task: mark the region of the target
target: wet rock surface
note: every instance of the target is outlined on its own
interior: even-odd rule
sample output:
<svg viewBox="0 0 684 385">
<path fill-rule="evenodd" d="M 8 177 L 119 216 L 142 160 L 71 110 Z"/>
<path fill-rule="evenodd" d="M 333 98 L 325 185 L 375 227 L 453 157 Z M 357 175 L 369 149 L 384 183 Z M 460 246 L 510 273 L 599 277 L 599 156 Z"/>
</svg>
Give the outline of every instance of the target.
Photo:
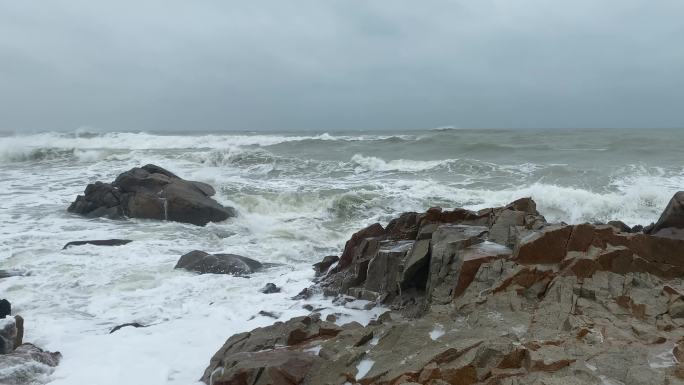
<svg viewBox="0 0 684 385">
<path fill-rule="evenodd" d="M 175 267 L 177 269 L 183 269 L 203 274 L 211 273 L 212 274 L 227 274 L 244 276 L 258 271 L 264 268 L 272 266 L 271 264 L 263 264 L 253 259 L 246 257 L 233 254 L 210 254 L 199 250 L 195 250 L 181 256 Z"/>
<path fill-rule="evenodd" d="M 119 219 L 124 217 L 166 220 L 189 223 L 203 226 L 210 222 L 220 222 L 236 215 L 234 208 L 223 206 L 210 197 L 216 194 L 214 188 L 204 183 L 185 180 L 158 166 L 149 164 L 138 168 L 134 168 L 121 174 L 111 183 L 96 182 L 87 186 L 83 195 L 79 195 L 69 207 L 68 211 L 88 217 L 104 217 Z"/>
<path fill-rule="evenodd" d="M 109 332 L 109 334 L 111 334 L 123 328 L 129 327 L 138 328 L 142 328 L 150 326 L 148 325 L 144 325 L 137 322 L 132 322 L 130 323 L 126 323 L 118 325 L 112 328 Z"/>
<path fill-rule="evenodd" d="M 11 304 L 7 299 L 4 299 L 0 300 L 0 319 L 4 319 L 7 316 L 11 314 Z"/>
<path fill-rule="evenodd" d="M 273 283 L 267 283 L 260 291 L 261 293 L 266 294 L 271 294 L 278 293 L 282 290 Z"/>
<path fill-rule="evenodd" d="M 118 239 L 108 239 L 106 240 L 93 240 L 77 241 L 73 241 L 69 242 L 63 246 L 62 250 L 75 246 L 89 245 L 102 246 L 118 246 L 125 245 L 133 241 L 132 240 Z"/>
<path fill-rule="evenodd" d="M 476 212 L 460 209 L 447 211 L 435 207 L 424 213 L 405 213 L 384 227 L 377 223 L 358 232 L 347 242 L 337 266 L 315 267 L 318 279 L 308 292 L 321 292 L 342 301 L 360 299 L 389 310 L 366 326 L 356 323 L 338 326 L 313 314 L 232 336 L 212 359 L 201 380 L 214 385 L 243 384 L 377 385 L 422 384 L 681 384 L 684 378 L 684 239 L 640 232 L 614 222 L 608 225 L 547 223 L 531 199 L 521 199 L 508 205 Z M 665 227 L 654 227 L 658 233 L 680 223 L 668 213 Z"/>
</svg>

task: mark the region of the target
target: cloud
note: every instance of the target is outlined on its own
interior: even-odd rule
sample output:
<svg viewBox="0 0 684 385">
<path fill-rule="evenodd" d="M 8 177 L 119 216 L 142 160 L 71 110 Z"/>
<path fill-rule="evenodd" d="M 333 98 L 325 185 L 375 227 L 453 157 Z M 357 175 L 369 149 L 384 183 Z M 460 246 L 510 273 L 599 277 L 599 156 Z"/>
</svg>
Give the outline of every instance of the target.
<svg viewBox="0 0 684 385">
<path fill-rule="evenodd" d="M 314 130 L 426 128 L 447 125 L 474 127 L 684 127 L 684 116 L 679 105 L 684 98 L 684 49 L 682 45 L 684 3 L 678 0 L 651 2 L 643 0 L 568 1 L 521 0 L 435 1 L 417 2 L 386 0 L 273 1 L 269 0 L 249 2 L 156 0 L 141 2 L 126 0 L 106 3 L 81 0 L 23 1 L 0 0 L 0 131 L 70 130 L 85 125 L 107 130 Z"/>
</svg>

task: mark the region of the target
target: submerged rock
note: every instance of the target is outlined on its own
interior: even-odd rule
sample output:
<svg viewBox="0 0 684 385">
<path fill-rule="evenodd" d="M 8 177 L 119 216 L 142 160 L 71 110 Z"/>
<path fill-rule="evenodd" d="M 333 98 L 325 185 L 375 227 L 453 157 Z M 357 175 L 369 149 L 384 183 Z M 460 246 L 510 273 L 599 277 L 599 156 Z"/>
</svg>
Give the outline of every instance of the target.
<svg viewBox="0 0 684 385">
<path fill-rule="evenodd" d="M 62 355 L 58 352 L 51 352 L 45 351 L 31 344 L 26 343 L 14 349 L 11 353 L 0 355 L 0 384 L 7 385 L 23 385 L 47 382 L 49 376 L 58 364 Z"/>
<path fill-rule="evenodd" d="M 77 241 L 73 241 L 69 242 L 63 246 L 63 250 L 73 246 L 89 245 L 102 246 L 116 246 L 125 245 L 133 241 L 132 240 L 118 239 L 108 239 L 106 240 L 93 240 Z"/>
<path fill-rule="evenodd" d="M 232 254 L 210 254 L 199 250 L 195 250 L 181 256 L 175 267 L 177 269 L 183 269 L 203 274 L 209 273 L 216 274 L 247 275 L 255 272 L 265 267 L 271 266 L 246 257 Z"/>
<path fill-rule="evenodd" d="M 268 294 L 278 293 L 282 290 L 273 283 L 267 283 L 260 291 L 261 293 Z"/>
<path fill-rule="evenodd" d="M 148 325 L 144 325 L 137 322 L 134 322 L 130 323 L 125 323 L 114 327 L 110 330 L 109 334 L 111 334 L 125 327 L 144 328 L 150 326 Z"/>
<path fill-rule="evenodd" d="M 168 220 L 204 226 L 209 222 L 218 222 L 237 215 L 233 208 L 223 206 L 210 197 L 215 194 L 215 189 L 204 183 L 185 180 L 158 166 L 149 164 L 139 168 L 134 168 L 121 174 L 111 183 L 96 182 L 87 186 L 83 195 L 79 195 L 67 210 L 88 217 L 107 217 L 115 219 L 124 217 Z"/>
</svg>

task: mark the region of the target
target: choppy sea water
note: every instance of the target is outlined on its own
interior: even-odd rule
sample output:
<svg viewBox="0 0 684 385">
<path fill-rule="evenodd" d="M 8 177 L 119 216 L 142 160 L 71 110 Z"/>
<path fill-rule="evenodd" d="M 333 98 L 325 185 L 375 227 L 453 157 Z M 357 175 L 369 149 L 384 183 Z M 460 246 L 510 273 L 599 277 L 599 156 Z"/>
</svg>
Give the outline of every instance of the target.
<svg viewBox="0 0 684 385">
<path fill-rule="evenodd" d="M 165 135 L 142 133 L 54 133 L 0 137 L 0 269 L 20 269 L 28 275 L 0 280 L 0 296 L 11 300 L 15 310 L 26 318 L 26 340 L 65 354 L 62 363 L 49 379 L 55 384 L 192 384 L 200 377 L 211 356 L 231 334 L 272 323 L 273 319 L 256 315 L 260 310 L 275 311 L 284 319 L 309 313 L 301 307 L 305 302 L 288 300 L 309 284 L 313 274 L 311 264 L 325 255 L 338 253 L 351 233 L 372 222 L 385 222 L 402 211 L 421 211 L 433 206 L 479 208 L 500 205 L 522 196 L 532 196 L 548 220 L 572 222 L 622 220 L 631 225 L 654 222 L 673 193 L 684 188 L 684 133 L 679 130 L 444 130 L 404 132 L 313 134 L 308 133 Z M 217 200 L 238 209 L 239 217 L 205 227 L 145 220 L 86 219 L 67 213 L 66 208 L 88 182 L 113 180 L 121 171 L 148 163 L 158 164 L 187 179 L 208 182 L 217 188 Z M 194 249 L 239 254 L 283 265 L 247 278 L 214 275 L 200 276 L 172 269 L 181 254 Z M 124 237 L 135 241 L 120 247 L 86 246 L 60 250 L 67 241 Z M 328 312 L 344 311 L 357 318 L 373 316 L 315 299 L 317 306 L 326 306 Z M 135 321 L 152 326 L 145 328 L 126 328 L 109 335 L 111 326 Z M 269 281 L 285 288 L 282 293 L 265 295 L 257 291 Z"/>
</svg>

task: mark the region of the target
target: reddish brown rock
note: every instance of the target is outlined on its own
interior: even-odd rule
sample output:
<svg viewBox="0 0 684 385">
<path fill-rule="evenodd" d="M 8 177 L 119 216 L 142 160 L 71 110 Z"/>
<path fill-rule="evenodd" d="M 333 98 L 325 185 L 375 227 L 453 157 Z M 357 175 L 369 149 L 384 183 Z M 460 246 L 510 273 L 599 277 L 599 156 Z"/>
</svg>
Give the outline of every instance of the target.
<svg viewBox="0 0 684 385">
<path fill-rule="evenodd" d="M 538 283 L 548 284 L 556 275 L 555 271 L 540 269 L 539 268 L 526 266 L 518 271 L 513 275 L 505 280 L 498 286 L 493 289 L 494 293 L 502 292 L 512 286 L 519 286 L 526 289 L 529 288 Z"/>
<path fill-rule="evenodd" d="M 684 338 L 683 338 L 676 343 L 674 348 L 673 350 L 673 354 L 679 363 L 684 363 Z"/>
<path fill-rule="evenodd" d="M 416 238 L 418 232 L 420 217 L 419 213 L 411 212 L 407 212 L 400 215 L 400 217 L 392 220 L 388 223 L 385 232 L 388 238 L 393 239 L 397 239 L 412 240 Z"/>
<path fill-rule="evenodd" d="M 474 384 L 478 382 L 477 369 L 471 365 L 467 365 L 459 368 L 448 368 L 441 370 L 441 378 L 449 384 L 452 385 L 469 385 Z"/>
<path fill-rule="evenodd" d="M 491 213 L 489 212 L 479 213 L 460 208 L 449 211 L 443 211 L 440 207 L 431 208 L 425 213 L 421 219 L 421 224 L 428 223 L 461 223 L 468 222 L 465 224 L 478 225 L 488 225 L 491 218 Z"/>
<path fill-rule="evenodd" d="M 522 348 L 520 349 L 514 349 L 509 353 L 501 360 L 497 366 L 498 369 L 517 369 L 529 366 L 530 353 L 527 349 Z"/>
<path fill-rule="evenodd" d="M 282 349 L 275 349 L 270 351 L 238 353 L 231 356 L 232 366 L 225 367 L 210 374 L 207 383 L 214 385 L 250 385 L 254 384 L 265 385 L 289 385 L 302 383 L 317 357 L 310 354 Z"/>
<path fill-rule="evenodd" d="M 555 372 L 572 364 L 576 360 L 567 356 L 562 347 L 551 345 L 543 345 L 537 350 L 530 351 L 530 371 L 534 371 Z"/>
<path fill-rule="evenodd" d="M 435 379 L 440 379 L 441 375 L 439 367 L 435 362 L 431 362 L 422 369 L 418 377 L 419 383 L 425 383 L 430 380 Z"/>
<path fill-rule="evenodd" d="M 547 264 L 560 263 L 565 257 L 567 253 L 567 246 L 573 227 L 571 226 L 560 226 L 556 227 L 547 227 L 539 232 L 535 232 L 523 237 L 518 242 L 514 250 L 513 259 L 522 264 Z"/>
<path fill-rule="evenodd" d="M 594 238 L 595 226 L 587 223 L 573 226 L 571 234 L 567 244 L 567 251 L 577 251 L 586 252 L 592 244 Z"/>
<path fill-rule="evenodd" d="M 539 215 L 539 213 L 536 209 L 536 203 L 533 199 L 529 197 L 524 197 L 526 198 L 521 198 L 510 203 L 505 207 L 517 211 L 522 211 L 528 214 L 533 215 Z"/>
<path fill-rule="evenodd" d="M 481 265 L 499 259 L 510 257 L 510 250 L 504 247 L 478 244 L 467 248 L 463 252 L 463 261 L 456 286 L 453 291 L 453 297 L 456 298 L 462 294 L 473 281 Z"/>
<path fill-rule="evenodd" d="M 385 235 L 385 230 L 379 223 L 375 223 L 353 234 L 351 238 L 346 242 L 344 250 L 337 267 L 334 270 L 339 271 L 351 265 L 351 263 L 355 256 L 360 252 L 358 248 L 364 239 L 372 237 L 379 237 Z"/>
<path fill-rule="evenodd" d="M 596 271 L 600 270 L 601 266 L 595 259 L 591 258 L 577 258 L 571 262 L 569 270 L 573 275 L 579 278 L 588 278 L 592 276 Z"/>
</svg>

